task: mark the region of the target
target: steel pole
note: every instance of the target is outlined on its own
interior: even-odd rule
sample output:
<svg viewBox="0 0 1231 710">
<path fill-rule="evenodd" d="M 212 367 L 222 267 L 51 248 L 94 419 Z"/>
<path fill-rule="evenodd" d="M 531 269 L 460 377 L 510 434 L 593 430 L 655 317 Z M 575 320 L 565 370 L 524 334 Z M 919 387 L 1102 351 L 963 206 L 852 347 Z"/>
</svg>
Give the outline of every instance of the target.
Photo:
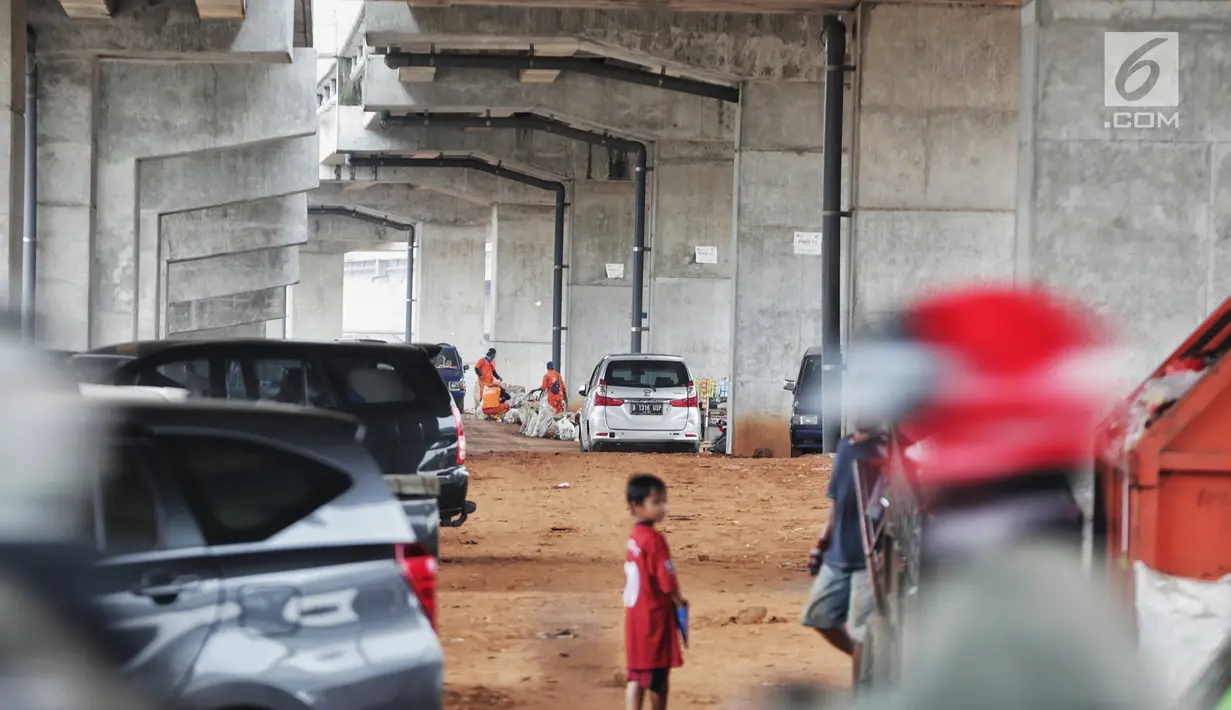
<svg viewBox="0 0 1231 710">
<path fill-rule="evenodd" d="M 554 245 L 553 285 L 552 304 L 553 329 L 552 336 L 552 360 L 561 371 L 563 370 L 562 357 L 563 306 L 564 260 L 564 248 L 565 212 L 566 202 L 564 189 L 561 185 L 556 190 Z"/>
<path fill-rule="evenodd" d="M 32 30 L 28 35 L 25 80 L 26 111 L 24 125 L 24 214 L 22 248 L 21 326 L 22 340 L 31 345 L 35 337 L 37 258 L 38 150 L 38 74 L 35 53 L 35 38 Z"/>
<path fill-rule="evenodd" d="M 405 302 L 406 306 L 405 319 L 405 343 L 411 343 L 413 335 L 413 299 L 414 277 L 414 253 L 416 237 L 415 229 L 411 226 L 408 231 L 407 264 Z"/>
<path fill-rule="evenodd" d="M 644 331 L 643 308 L 645 237 L 647 150 L 640 144 L 635 150 L 635 165 L 634 169 L 635 189 L 633 260 L 632 273 L 631 324 L 630 353 L 641 353 Z"/>
<path fill-rule="evenodd" d="M 844 82 L 846 67 L 846 26 L 836 15 L 825 18 L 823 29 L 826 53 L 824 109 L 822 207 L 822 298 L 822 398 L 823 416 L 822 442 L 826 453 L 836 450 L 842 427 L 842 360 L 840 323 L 841 303 L 840 279 L 841 267 L 841 192 Z"/>
</svg>

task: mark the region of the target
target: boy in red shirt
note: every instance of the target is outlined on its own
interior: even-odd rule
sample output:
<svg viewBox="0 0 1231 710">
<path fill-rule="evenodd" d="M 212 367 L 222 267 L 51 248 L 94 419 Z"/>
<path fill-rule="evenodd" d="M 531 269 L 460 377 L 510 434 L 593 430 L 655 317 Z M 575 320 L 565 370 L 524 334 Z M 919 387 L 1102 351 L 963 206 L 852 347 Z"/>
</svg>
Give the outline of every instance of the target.
<svg viewBox="0 0 1231 710">
<path fill-rule="evenodd" d="M 650 693 L 652 710 L 666 710 L 669 670 L 683 664 L 675 609 L 688 606 L 681 594 L 665 537 L 653 526 L 667 517 L 667 487 L 661 479 L 648 473 L 631 477 L 627 485 L 627 503 L 636 523 L 627 544 L 625 568 L 625 585 L 627 677 L 626 710 L 641 710 L 647 689 Z"/>
</svg>

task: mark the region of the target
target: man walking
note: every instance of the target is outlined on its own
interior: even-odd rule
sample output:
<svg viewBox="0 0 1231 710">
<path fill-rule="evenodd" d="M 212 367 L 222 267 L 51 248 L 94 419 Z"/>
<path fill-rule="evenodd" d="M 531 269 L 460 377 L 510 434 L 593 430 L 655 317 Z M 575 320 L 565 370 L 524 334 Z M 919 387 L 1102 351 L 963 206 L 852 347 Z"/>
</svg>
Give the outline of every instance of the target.
<svg viewBox="0 0 1231 710">
<path fill-rule="evenodd" d="M 862 639 L 866 623 L 873 609 L 873 601 L 859 518 L 858 490 L 856 484 L 858 460 L 880 456 L 883 440 L 868 429 L 862 429 L 840 441 L 835 454 L 828 495 L 832 502 L 829 520 L 816 546 L 810 553 L 809 570 L 816 578 L 801 617 L 801 624 L 816 629 L 831 645 L 854 658 L 853 677 L 858 683 L 860 670 L 858 666 L 858 645 Z"/>
</svg>

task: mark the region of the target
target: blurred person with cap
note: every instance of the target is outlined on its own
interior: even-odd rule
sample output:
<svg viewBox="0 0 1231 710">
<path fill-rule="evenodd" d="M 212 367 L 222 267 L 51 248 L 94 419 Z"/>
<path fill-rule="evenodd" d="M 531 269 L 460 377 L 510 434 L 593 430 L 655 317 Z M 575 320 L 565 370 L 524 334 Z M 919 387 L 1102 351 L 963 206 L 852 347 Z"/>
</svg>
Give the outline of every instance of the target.
<svg viewBox="0 0 1231 710">
<path fill-rule="evenodd" d="M 142 710 L 150 705 L 118 673 L 135 652 L 125 635 L 113 633 L 113 621 L 93 602 L 102 594 L 93 539 L 91 504 L 96 481 L 103 473 L 99 453 L 107 423 L 103 406 L 83 401 L 76 385 L 66 380 L 43 357 L 17 343 L 10 333 L 0 333 L 0 705 L 27 710 L 59 710 L 63 708 L 90 708 L 94 710 Z"/>
<path fill-rule="evenodd" d="M 554 362 L 548 361 L 546 365 L 546 370 L 541 383 L 541 388 L 547 397 L 548 403 L 556 414 L 563 414 L 566 398 L 565 385 L 561 375 L 556 370 Z"/>
<path fill-rule="evenodd" d="M 852 344 L 844 395 L 862 412 L 872 411 L 893 424 L 894 446 L 903 452 L 899 474 L 913 492 L 918 514 L 899 509 L 899 522 L 912 528 L 898 531 L 896 558 L 918 573 L 906 579 L 898 617 L 872 627 L 887 636 L 871 638 L 872 651 L 896 660 L 900 685 L 858 704 L 871 710 L 981 710 L 985 708 L 1060 710 L 1157 707 L 1131 654 L 1132 645 L 1108 598 L 1091 584 L 1080 567 L 1084 517 L 1073 494 L 1072 479 L 1086 471 L 1094 428 L 1114 396 L 1120 355 L 1092 313 L 1036 288 L 981 286 L 929 295 L 913 303 L 876 337 Z"/>
</svg>

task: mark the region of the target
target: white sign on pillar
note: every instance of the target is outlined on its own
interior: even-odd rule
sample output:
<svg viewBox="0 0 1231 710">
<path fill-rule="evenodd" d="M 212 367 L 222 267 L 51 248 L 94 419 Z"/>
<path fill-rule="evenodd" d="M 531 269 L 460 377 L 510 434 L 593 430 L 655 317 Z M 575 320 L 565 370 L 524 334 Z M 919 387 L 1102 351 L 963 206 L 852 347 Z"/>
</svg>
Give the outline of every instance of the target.
<svg viewBox="0 0 1231 710">
<path fill-rule="evenodd" d="M 606 274 L 608 279 L 624 279 L 624 263 L 608 263 L 606 266 Z"/>
<path fill-rule="evenodd" d="M 695 246 L 695 262 L 699 264 L 718 264 L 718 250 L 716 246 Z"/>
<path fill-rule="evenodd" d="M 822 254 L 822 232 L 812 232 L 796 231 L 794 234 L 793 251 L 795 255 L 816 255 L 818 256 Z"/>
</svg>

